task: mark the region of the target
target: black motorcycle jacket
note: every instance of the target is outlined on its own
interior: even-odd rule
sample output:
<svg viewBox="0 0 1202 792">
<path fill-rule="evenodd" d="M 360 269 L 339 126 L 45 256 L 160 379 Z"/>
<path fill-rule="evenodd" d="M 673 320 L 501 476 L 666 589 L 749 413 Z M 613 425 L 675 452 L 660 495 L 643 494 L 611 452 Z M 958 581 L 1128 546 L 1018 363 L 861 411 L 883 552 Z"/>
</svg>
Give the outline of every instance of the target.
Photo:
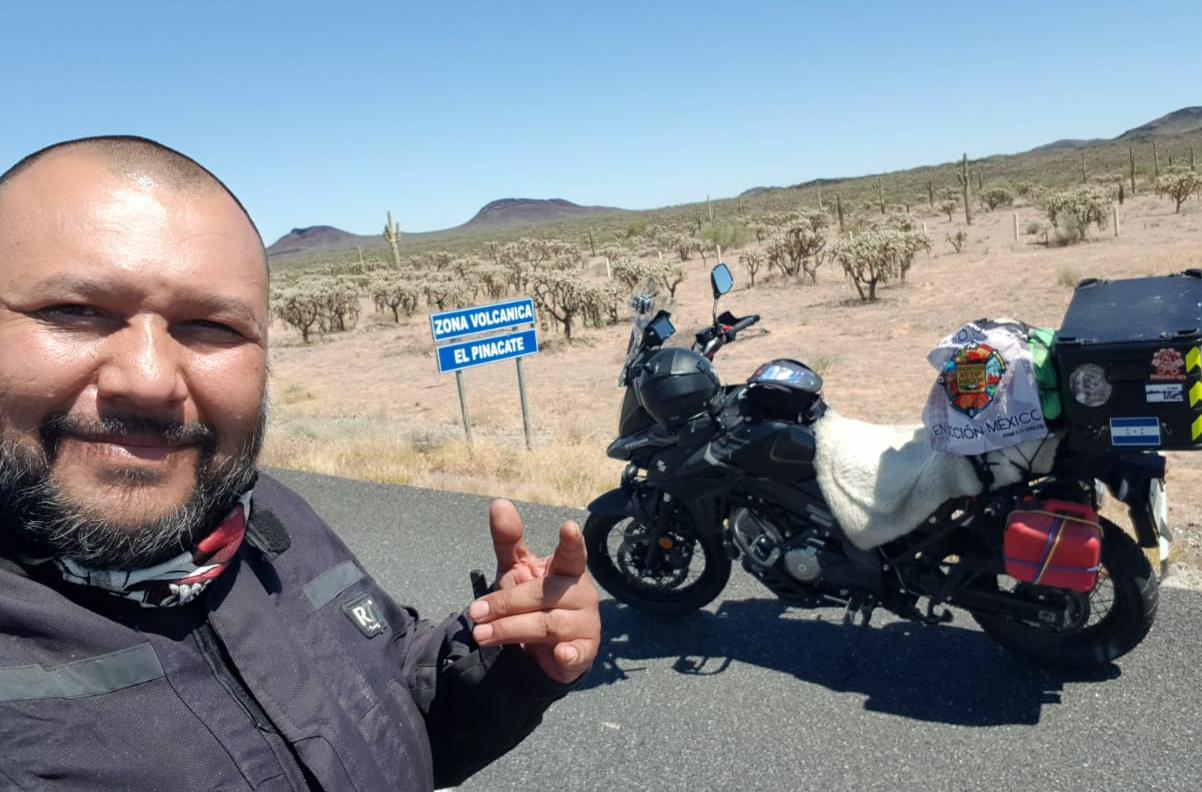
<svg viewBox="0 0 1202 792">
<path fill-rule="evenodd" d="M 432 625 L 398 604 L 380 588 L 328 526 L 295 494 L 265 475 L 257 483 L 247 535 L 238 556 L 195 602 L 176 608 L 151 608 L 68 583 L 39 566 L 25 568 L 0 554 L 0 790 L 200 790 L 284 792 L 418 790 L 456 784 L 518 743 L 536 726 L 547 706 L 570 688 L 549 680 L 518 648 L 482 649 L 471 640 L 470 624 L 463 614 Z"/>
</svg>

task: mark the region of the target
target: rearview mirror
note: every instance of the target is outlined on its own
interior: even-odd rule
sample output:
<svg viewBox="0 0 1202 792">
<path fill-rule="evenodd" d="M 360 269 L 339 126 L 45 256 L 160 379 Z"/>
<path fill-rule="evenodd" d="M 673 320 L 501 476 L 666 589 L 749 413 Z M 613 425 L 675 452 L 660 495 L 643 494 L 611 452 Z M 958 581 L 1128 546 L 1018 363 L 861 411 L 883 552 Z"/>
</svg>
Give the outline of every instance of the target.
<svg viewBox="0 0 1202 792">
<path fill-rule="evenodd" d="M 733 277 L 729 269 L 726 264 L 720 263 L 711 270 L 711 282 L 713 293 L 715 299 L 729 292 L 733 286 Z"/>
</svg>

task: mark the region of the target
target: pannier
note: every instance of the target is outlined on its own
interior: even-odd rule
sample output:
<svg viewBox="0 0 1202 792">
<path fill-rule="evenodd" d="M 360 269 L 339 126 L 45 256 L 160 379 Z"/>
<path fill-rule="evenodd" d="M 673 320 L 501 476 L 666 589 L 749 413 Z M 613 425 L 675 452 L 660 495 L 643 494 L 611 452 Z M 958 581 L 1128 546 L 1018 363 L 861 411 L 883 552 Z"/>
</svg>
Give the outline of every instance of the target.
<svg viewBox="0 0 1202 792">
<path fill-rule="evenodd" d="M 1179 275 L 1109 281 L 1087 280 L 1078 285 L 1055 341 L 1054 354 L 1060 375 L 1061 400 L 1067 425 L 1069 447 L 1081 451 L 1101 451 L 1113 448 L 1184 450 L 1202 448 L 1202 270 L 1193 269 Z"/>
<path fill-rule="evenodd" d="M 1090 505 L 1061 500 L 1039 500 L 1026 497 L 1008 517 L 1004 537 L 1004 560 L 1006 574 L 1023 582 L 1084 592 L 1091 592 L 1096 584 L 1101 558 L 1101 531 L 1096 511 Z"/>
</svg>

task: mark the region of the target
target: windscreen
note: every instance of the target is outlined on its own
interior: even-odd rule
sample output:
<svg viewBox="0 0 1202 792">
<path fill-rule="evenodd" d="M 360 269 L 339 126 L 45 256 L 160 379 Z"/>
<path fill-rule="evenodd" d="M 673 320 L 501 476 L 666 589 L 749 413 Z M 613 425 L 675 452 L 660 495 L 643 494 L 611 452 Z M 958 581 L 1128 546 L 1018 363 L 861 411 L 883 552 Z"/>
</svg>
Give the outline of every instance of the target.
<svg viewBox="0 0 1202 792">
<path fill-rule="evenodd" d="M 641 346 L 644 332 L 650 322 L 667 303 L 660 295 L 657 281 L 647 279 L 631 297 L 630 304 L 634 312 L 632 321 L 631 332 L 628 348 L 628 355 L 623 367 L 620 385 L 626 385 L 626 373 L 630 365 L 641 350 Z"/>
</svg>

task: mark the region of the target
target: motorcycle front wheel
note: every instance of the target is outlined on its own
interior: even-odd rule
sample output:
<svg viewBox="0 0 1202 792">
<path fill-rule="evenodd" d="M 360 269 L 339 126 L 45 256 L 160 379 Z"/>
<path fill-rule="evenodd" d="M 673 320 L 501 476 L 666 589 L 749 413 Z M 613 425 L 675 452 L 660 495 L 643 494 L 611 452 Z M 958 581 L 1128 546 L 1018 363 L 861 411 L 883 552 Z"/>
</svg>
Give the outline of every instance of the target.
<svg viewBox="0 0 1202 792">
<path fill-rule="evenodd" d="M 1158 581 L 1146 557 L 1135 541 L 1113 523 L 1103 520 L 1103 547 L 1098 582 L 1094 590 L 1087 594 L 1075 595 L 1076 622 L 1067 629 L 1058 630 L 980 614 L 972 614 L 986 634 L 1007 649 L 1039 665 L 1064 669 L 1103 665 L 1127 653 L 1142 641 L 1152 627 L 1158 604 Z M 1045 597 L 1047 589 L 1021 584 L 1013 589 L 1014 595 L 1029 598 Z"/>
<path fill-rule="evenodd" d="M 719 536 L 698 531 L 687 516 L 678 512 L 667 520 L 668 524 L 658 530 L 631 517 L 590 514 L 583 530 L 588 556 L 588 567 L 596 581 L 616 599 L 633 607 L 660 615 L 681 615 L 699 609 L 713 600 L 723 590 L 731 574 L 731 563 Z"/>
</svg>

